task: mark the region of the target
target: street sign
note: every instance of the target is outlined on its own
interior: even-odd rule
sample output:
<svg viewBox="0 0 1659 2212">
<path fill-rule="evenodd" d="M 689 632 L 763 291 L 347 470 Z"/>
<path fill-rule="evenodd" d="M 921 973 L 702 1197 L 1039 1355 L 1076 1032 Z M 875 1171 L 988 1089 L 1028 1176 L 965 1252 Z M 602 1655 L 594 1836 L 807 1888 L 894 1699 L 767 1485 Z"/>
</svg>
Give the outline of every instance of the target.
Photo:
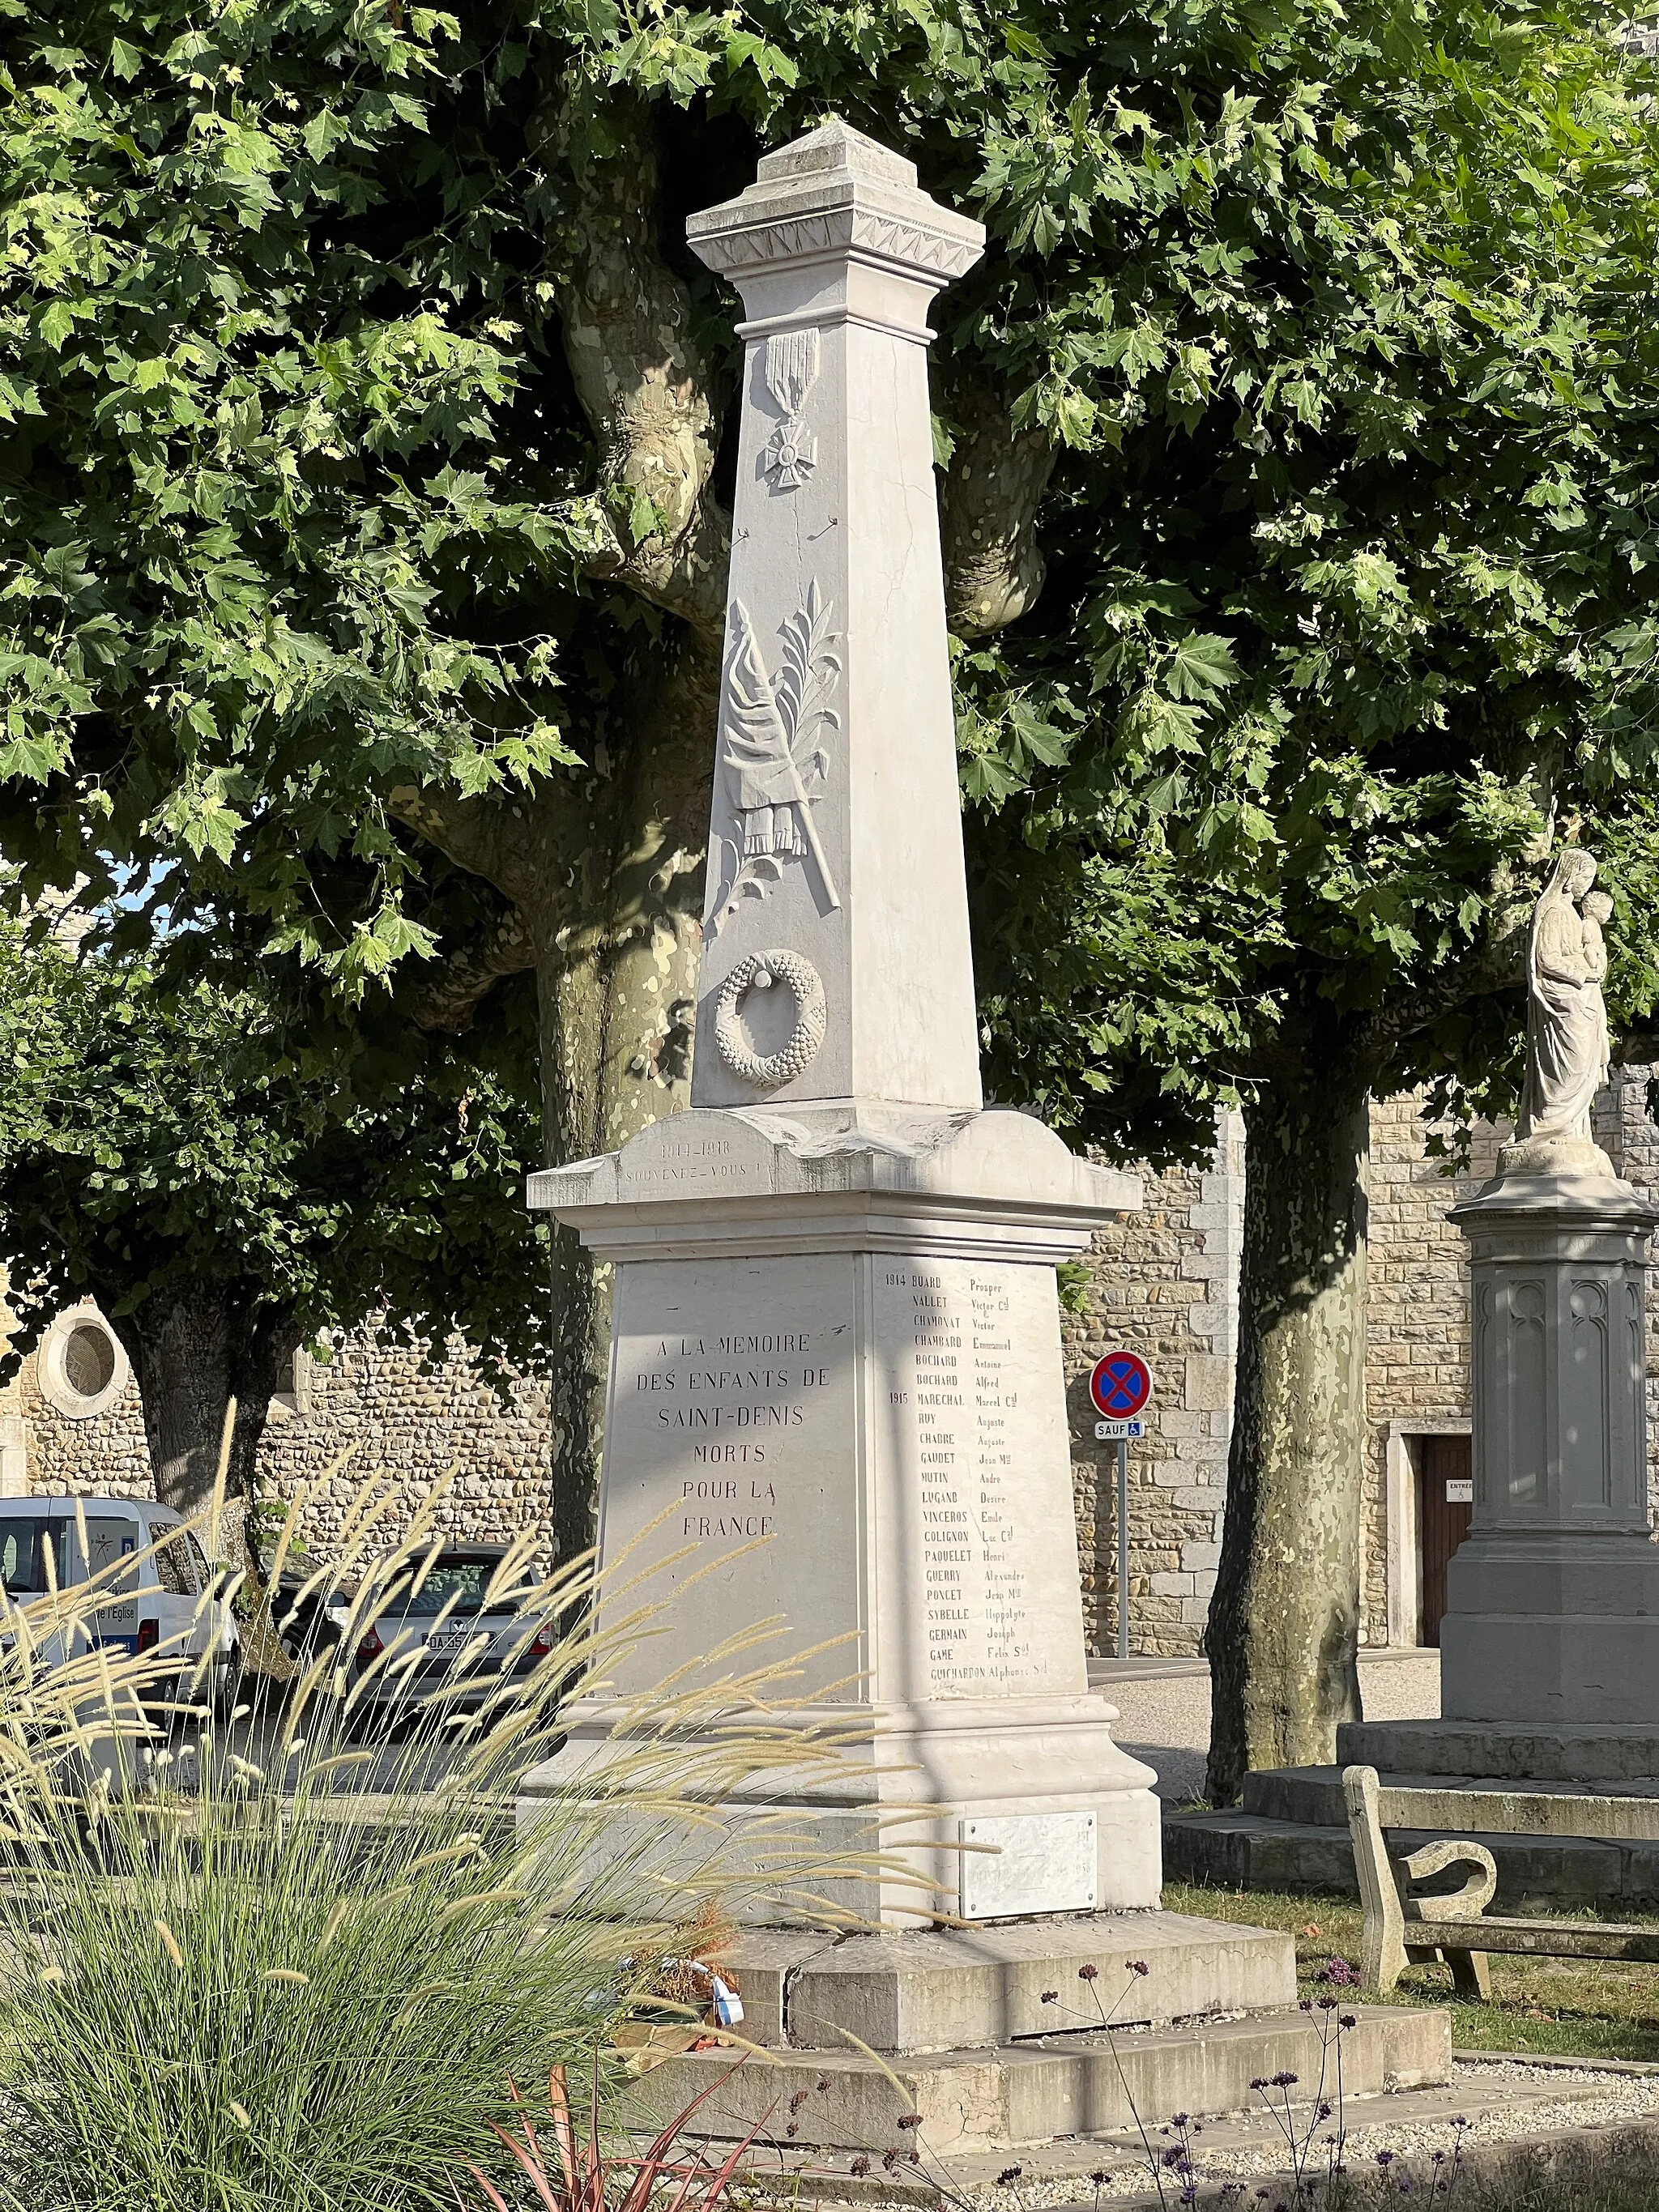
<svg viewBox="0 0 1659 2212">
<path fill-rule="evenodd" d="M 1121 1350 L 1107 1352 L 1094 1363 L 1090 1379 L 1091 1395 L 1097 1413 L 1109 1421 L 1132 1419 L 1144 1413 L 1152 1396 L 1152 1377 L 1146 1362 L 1136 1352 Z"/>
<path fill-rule="evenodd" d="M 1152 1396 L 1152 1376 L 1147 1363 L 1136 1352 L 1121 1350 L 1107 1352 L 1095 1362 L 1090 1376 L 1091 1397 L 1099 1418 L 1094 1425 L 1096 1440 L 1115 1442 L 1116 1463 L 1117 1608 L 1117 1652 L 1120 1659 L 1129 1656 L 1129 1618 L 1128 1442 L 1140 1438 L 1145 1433 L 1144 1413 Z"/>
</svg>

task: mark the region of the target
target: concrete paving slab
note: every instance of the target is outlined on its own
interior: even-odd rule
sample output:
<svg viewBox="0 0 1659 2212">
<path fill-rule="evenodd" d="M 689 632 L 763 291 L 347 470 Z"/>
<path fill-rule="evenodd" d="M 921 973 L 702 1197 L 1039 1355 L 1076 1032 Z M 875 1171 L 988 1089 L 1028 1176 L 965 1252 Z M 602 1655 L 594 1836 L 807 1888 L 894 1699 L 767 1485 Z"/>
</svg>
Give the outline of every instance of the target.
<svg viewBox="0 0 1659 2212">
<path fill-rule="evenodd" d="M 1158 1776 L 1157 1794 L 1166 1805 L 1190 1803 L 1202 1796 L 1210 1725 L 1209 1676 L 1204 1660 L 1091 1659 L 1089 1683 L 1118 1707 L 1120 1717 L 1113 1734 L 1126 1750 L 1153 1768 Z M 1439 1712 L 1439 1653 L 1434 1650 L 1401 1649 L 1364 1652 L 1358 1662 L 1363 1708 L 1368 1718 L 1384 1723 L 1407 1718 L 1432 1717 Z"/>
</svg>

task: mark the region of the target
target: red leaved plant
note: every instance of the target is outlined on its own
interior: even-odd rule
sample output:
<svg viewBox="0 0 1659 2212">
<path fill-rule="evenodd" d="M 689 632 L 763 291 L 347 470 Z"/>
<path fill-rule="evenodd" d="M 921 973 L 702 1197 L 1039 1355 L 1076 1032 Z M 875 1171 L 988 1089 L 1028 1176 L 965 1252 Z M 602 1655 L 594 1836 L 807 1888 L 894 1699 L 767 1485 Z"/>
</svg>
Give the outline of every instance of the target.
<svg viewBox="0 0 1659 2212">
<path fill-rule="evenodd" d="M 699 2106 L 725 2082 L 713 2082 L 668 2123 L 641 2155 L 605 2155 L 599 2146 L 597 2094 L 592 2099 L 588 2136 L 578 2142 L 562 2066 L 554 2068 L 549 2078 L 548 2120 L 556 2152 L 556 2169 L 550 2171 L 534 2121 L 515 2084 L 508 2081 L 509 2094 L 524 2117 L 516 2132 L 492 2124 L 493 2131 L 521 2168 L 545 2212 L 645 2212 L 660 2189 L 678 2184 L 653 2212 L 705 2212 L 720 2203 L 740 2160 L 764 2127 L 769 2112 L 716 2166 L 699 2154 L 677 2160 L 669 2155 Z M 505 2198 L 479 2168 L 469 2162 L 468 2169 L 495 2212 L 511 2212 Z M 611 2195 L 619 2176 L 632 2175 L 619 2195 Z M 462 2212 L 469 2212 L 458 2188 L 455 2192 Z"/>
</svg>

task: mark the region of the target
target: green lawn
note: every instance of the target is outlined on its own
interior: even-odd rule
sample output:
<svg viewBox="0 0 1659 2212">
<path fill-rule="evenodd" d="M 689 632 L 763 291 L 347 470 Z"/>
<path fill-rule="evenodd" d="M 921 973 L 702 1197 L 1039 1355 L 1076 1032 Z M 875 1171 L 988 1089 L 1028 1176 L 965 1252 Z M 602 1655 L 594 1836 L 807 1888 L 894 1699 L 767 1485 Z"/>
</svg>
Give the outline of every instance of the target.
<svg viewBox="0 0 1659 2212">
<path fill-rule="evenodd" d="M 1449 1972 L 1440 1966 L 1410 1968 L 1388 2001 L 1401 2004 L 1447 2003 L 1453 2015 L 1453 2042 L 1457 2048 L 1659 2062 L 1659 1966 L 1583 1960 L 1519 1960 L 1494 1955 L 1491 1960 L 1493 2000 L 1486 2005 L 1452 2002 Z M 1312 1973 L 1334 1955 L 1358 1963 L 1362 1917 L 1357 1899 L 1329 1893 L 1242 1892 L 1170 1883 L 1164 1888 L 1164 1908 L 1215 1919 L 1290 1930 L 1296 1934 L 1299 1977 L 1310 1988 Z"/>
</svg>

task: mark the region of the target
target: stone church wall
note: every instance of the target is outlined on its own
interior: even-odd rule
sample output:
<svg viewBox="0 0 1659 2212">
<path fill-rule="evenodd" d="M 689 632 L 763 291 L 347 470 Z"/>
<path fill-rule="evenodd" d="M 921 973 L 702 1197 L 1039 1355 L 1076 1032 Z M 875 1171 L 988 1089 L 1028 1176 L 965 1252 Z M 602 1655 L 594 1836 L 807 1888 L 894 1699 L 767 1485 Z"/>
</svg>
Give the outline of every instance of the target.
<svg viewBox="0 0 1659 2212">
<path fill-rule="evenodd" d="M 331 1359 L 299 1362 L 298 1389 L 273 1402 L 259 1461 L 265 1493 L 290 1500 L 303 1484 L 307 1492 L 300 1538 L 313 1551 L 337 1543 L 349 1509 L 366 1480 L 384 1480 L 394 1493 L 383 1524 L 389 1532 L 403 1526 L 414 1505 L 454 1470 L 435 1516 L 445 1529 L 473 1540 L 506 1540 L 525 1528 L 549 1534 L 550 1412 L 545 1389 L 521 1381 L 505 1406 L 478 1377 L 471 1356 L 458 1339 L 434 1374 L 423 1374 L 418 1348 L 353 1336 L 334 1347 Z M 137 1389 L 121 1359 L 119 1385 L 108 1403 L 88 1413 L 64 1411 L 46 1393 L 37 1358 L 31 1357 L 0 1401 L 0 1420 L 21 1419 L 27 1465 L 23 1480 L 9 1486 L 43 1493 L 149 1494 L 152 1479 Z"/>
<path fill-rule="evenodd" d="M 1235 1338 L 1238 1254 L 1243 1220 L 1243 1130 L 1236 1115 L 1218 1121 L 1217 1154 L 1208 1167 L 1146 1176 L 1143 1210 L 1100 1231 L 1090 1253 L 1085 1315 L 1063 1315 L 1086 1632 L 1091 1653 L 1109 1656 L 1116 1650 L 1115 1445 L 1096 1443 L 1086 1378 L 1095 1358 L 1108 1348 L 1126 1347 L 1139 1352 L 1154 1371 L 1155 1392 L 1146 1439 L 1129 1447 L 1130 1641 L 1135 1653 L 1185 1656 L 1196 1650 L 1214 1583 L 1225 1493 Z"/>
</svg>

